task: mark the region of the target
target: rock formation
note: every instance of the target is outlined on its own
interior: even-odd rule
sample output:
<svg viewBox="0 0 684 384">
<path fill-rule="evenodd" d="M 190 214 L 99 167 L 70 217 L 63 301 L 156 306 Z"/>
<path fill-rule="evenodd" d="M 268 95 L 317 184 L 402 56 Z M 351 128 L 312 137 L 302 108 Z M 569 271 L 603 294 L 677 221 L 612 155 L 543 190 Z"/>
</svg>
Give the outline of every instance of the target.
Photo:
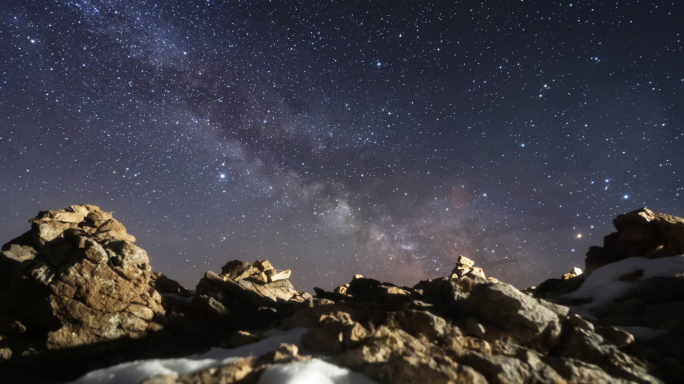
<svg viewBox="0 0 684 384">
<path fill-rule="evenodd" d="M 160 273 L 152 273 L 146 253 L 135 245 L 123 225 L 95 206 L 87 205 L 40 213 L 31 222 L 31 230 L 5 244 L 0 255 L 0 370 L 28 356 L 51 352 L 68 354 L 86 347 L 77 358 L 95 368 L 133 359 L 187 356 L 217 345 L 229 348 L 259 342 L 265 330 L 277 327 L 284 330 L 304 327 L 308 329 L 302 336 L 303 356 L 295 345 L 285 344 L 266 354 L 184 375 L 155 375 L 142 383 L 257 383 L 268 367 L 318 358 L 359 372 L 380 383 L 655 383 L 684 381 L 684 305 L 684 280 L 680 276 L 643 278 L 638 269 L 619 277 L 620 284 L 632 284 L 615 300 L 583 308 L 592 300 L 575 295 L 612 265 L 637 256 L 648 262 L 684 252 L 684 220 L 642 209 L 616 218 L 617 233 L 607 236 L 603 248 L 590 248 L 584 274 L 579 268 L 524 291 L 489 277 L 467 257 L 459 256 L 451 275 L 421 281 L 410 288 L 357 275 L 331 292 L 315 287 L 316 297 L 296 290 L 288 280 L 291 270 L 277 271 L 267 259 L 252 263 L 236 260 L 226 263 L 219 273 L 208 271 L 192 292 Z M 643 339 L 619 328 L 638 326 L 667 332 L 666 336 Z M 120 352 L 124 341 L 135 341 L 139 352 L 106 357 L 93 363 L 104 350 Z M 574 312 L 584 308 L 583 317 Z"/>
<path fill-rule="evenodd" d="M 226 327 L 237 329 L 256 329 L 274 325 L 292 314 L 297 306 L 312 298 L 308 293 L 297 292 L 289 281 L 290 270 L 278 272 L 268 260 L 258 260 L 253 264 L 242 261 L 235 260 L 223 265 L 220 274 L 208 271 L 198 284 L 193 301 L 194 308 L 201 314 L 211 318 Z"/>
<path fill-rule="evenodd" d="M 669 381 L 676 382 L 684 381 L 684 353 L 679 346 L 684 345 L 684 280 L 683 276 L 642 278 L 642 272 L 639 268 L 618 278 L 628 288 L 613 301 L 599 305 L 592 305 L 592 298 L 571 298 L 573 293 L 579 290 L 595 271 L 603 267 L 609 268 L 632 258 L 660 259 L 680 256 L 684 251 L 684 219 L 642 208 L 618 217 L 612 221 L 617 231 L 604 237 L 604 247 L 592 246 L 586 254 L 585 273 L 564 274 L 562 279 L 550 279 L 529 291 L 535 297 L 555 301 L 560 304 L 587 308 L 585 316 L 598 326 L 611 326 L 637 330 L 650 333 L 656 337 L 639 340 L 627 350 L 650 364 L 660 367 Z"/>
<path fill-rule="evenodd" d="M 14 356 L 28 356 L 54 350 L 74 351 L 78 347 L 92 346 L 86 354 L 97 355 L 99 350 L 115 348 L 118 340 L 140 339 L 152 331 L 160 331 L 164 312 L 161 303 L 161 297 L 149 284 L 151 270 L 146 252 L 133 244 L 134 237 L 126 233 L 125 227 L 111 216 L 111 212 L 104 212 L 92 205 L 73 205 L 64 210 L 43 211 L 30 221 L 31 230 L 2 246 L 0 285 L 3 289 L 0 322 L 0 334 L 8 339 L 0 341 L 0 354 L 5 360 Z M 17 334 L 28 335 L 19 340 Z"/>
<path fill-rule="evenodd" d="M 585 274 L 589 275 L 592 271 L 601 266 L 630 257 L 645 257 L 651 259 L 679 255 L 684 253 L 684 219 L 661 213 L 655 213 L 645 208 L 625 214 L 617 216 L 613 221 L 614 226 L 618 231 L 604 237 L 603 247 L 591 247 L 586 258 Z"/>
</svg>

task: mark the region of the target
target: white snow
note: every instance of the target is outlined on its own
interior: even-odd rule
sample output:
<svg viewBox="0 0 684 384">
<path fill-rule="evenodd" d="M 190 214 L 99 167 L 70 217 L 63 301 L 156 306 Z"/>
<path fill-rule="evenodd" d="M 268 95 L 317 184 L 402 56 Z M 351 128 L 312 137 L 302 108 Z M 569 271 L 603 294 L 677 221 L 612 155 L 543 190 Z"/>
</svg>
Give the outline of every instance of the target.
<svg viewBox="0 0 684 384">
<path fill-rule="evenodd" d="M 276 365 L 268 368 L 260 377 L 259 384 L 375 384 L 376 382 L 371 380 L 359 373 L 351 372 L 347 369 L 330 364 L 319 359 L 312 359 L 311 361 Z"/>
<path fill-rule="evenodd" d="M 130 362 L 99 370 L 93 371 L 76 380 L 71 384 L 104 384 L 137 383 L 150 376 L 158 374 L 170 374 L 176 376 L 201 370 L 241 360 L 250 356 L 258 357 L 268 352 L 276 350 L 281 343 L 294 344 L 301 348 L 301 335 L 306 332 L 307 328 L 299 328 L 288 331 L 273 329 L 264 333 L 265 339 L 256 343 L 232 349 L 214 348 L 200 355 L 192 355 L 184 358 L 143 360 Z M 282 364 L 268 368 L 260 379 L 259 384 L 285 384 L 289 383 L 306 384 L 375 384 L 375 382 L 358 373 L 330 364 L 319 359 L 313 359 L 307 362 Z"/>
<path fill-rule="evenodd" d="M 651 259 L 637 257 L 624 259 L 596 269 L 590 275 L 576 291 L 562 296 L 561 298 L 576 299 L 591 298 L 593 302 L 578 307 L 586 309 L 598 307 L 611 302 L 627 293 L 644 280 L 654 277 L 675 277 L 679 274 L 684 273 L 684 254 L 679 256 Z M 641 271 L 643 275 L 633 283 L 617 280 L 622 276 L 631 273 Z"/>
<path fill-rule="evenodd" d="M 183 358 L 142 360 L 125 363 L 103 369 L 90 372 L 72 383 L 77 384 L 87 384 L 98 383 L 103 384 L 136 383 L 147 377 L 158 374 L 182 374 L 195 372 L 200 370 L 238 361 L 249 356 L 257 357 L 274 350 L 282 343 L 294 344 L 301 348 L 301 335 L 306 332 L 307 328 L 298 328 L 289 331 L 271 330 L 263 334 L 266 338 L 259 342 L 241 347 L 231 349 L 219 348 L 214 348 L 201 355 L 193 355 Z"/>
<path fill-rule="evenodd" d="M 631 334 L 636 338 L 644 340 L 649 340 L 655 337 L 663 336 L 670 331 L 666 329 L 658 329 L 646 327 L 634 326 L 616 326 L 619 328 Z"/>
</svg>

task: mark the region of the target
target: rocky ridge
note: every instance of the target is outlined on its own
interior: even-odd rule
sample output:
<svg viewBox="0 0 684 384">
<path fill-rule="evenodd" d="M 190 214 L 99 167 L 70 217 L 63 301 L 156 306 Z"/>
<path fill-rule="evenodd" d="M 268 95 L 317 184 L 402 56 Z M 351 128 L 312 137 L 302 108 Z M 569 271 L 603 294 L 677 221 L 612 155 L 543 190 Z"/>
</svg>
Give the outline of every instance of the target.
<svg viewBox="0 0 684 384">
<path fill-rule="evenodd" d="M 576 267 L 570 273 L 523 291 L 484 275 L 471 259 L 460 255 L 450 276 L 421 281 L 411 288 L 357 275 L 331 292 L 315 287 L 316 297 L 295 290 L 289 280 L 290 270 L 278 272 L 267 260 L 227 262 L 219 273 L 207 272 L 192 292 L 160 273 L 152 273 L 145 253 L 133 244 L 134 239 L 108 214 L 86 204 L 59 211 L 42 212 L 32 220 L 32 230 L 4 245 L 0 259 L 0 292 L 4 290 L 0 316 L 0 369 L 34 363 L 25 356 L 69 356 L 72 376 L 45 374 L 42 382 L 59 382 L 87 370 L 133 359 L 183 356 L 217 346 L 231 348 L 261 341 L 264 331 L 277 327 L 284 330 L 307 328 L 301 339 L 303 356 L 295 345 L 285 344 L 265 355 L 180 376 L 158 375 L 145 379 L 143 383 L 256 383 L 269 367 L 318 358 L 359 372 L 380 383 L 642 383 L 681 382 L 684 359 L 677 346 L 681 339 L 684 290 L 681 277 L 644 279 L 630 276 L 636 288 L 609 305 L 618 309 L 594 308 L 586 318 L 569 311 L 579 300 L 563 298 L 578 289 L 597 269 L 632 257 L 663 258 L 679 254 L 684 233 L 677 232 L 684 220 L 642 209 L 616 218 L 617 234 L 601 248 L 611 256 L 597 259 L 594 247 L 588 254 L 584 273 Z M 615 319 L 615 311 L 632 311 L 631 324 L 657 317 L 669 335 L 644 341 L 621 329 L 627 319 Z M 124 342 L 136 342 L 135 353 L 122 353 Z M 96 354 L 71 353 L 85 347 Z M 102 324 L 116 322 L 114 329 Z"/>
</svg>

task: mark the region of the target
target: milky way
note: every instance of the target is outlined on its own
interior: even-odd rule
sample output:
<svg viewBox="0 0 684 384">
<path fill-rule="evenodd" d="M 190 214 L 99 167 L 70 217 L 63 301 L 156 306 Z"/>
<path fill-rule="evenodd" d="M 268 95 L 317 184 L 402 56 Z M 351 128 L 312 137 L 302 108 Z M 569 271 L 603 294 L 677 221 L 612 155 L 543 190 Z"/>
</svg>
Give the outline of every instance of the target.
<svg viewBox="0 0 684 384">
<path fill-rule="evenodd" d="M 474 259 L 488 274 L 523 288 L 583 265 L 584 252 L 610 232 L 613 216 L 642 206 L 684 217 L 681 146 L 684 103 L 683 4 L 669 1 L 457 1 L 435 4 L 425 1 L 374 2 L 202 1 L 80 1 L 4 1 L 0 9 L 0 240 L 8 240 L 28 229 L 26 221 L 40 210 L 90 202 L 112 212 L 149 254 L 153 268 L 191 287 L 207 269 L 217 271 L 229 260 L 269 259 L 277 269 L 292 269 L 295 287 L 312 291 L 313 285 L 328 288 L 347 282 L 353 273 L 413 285 L 421 279 L 448 275 L 459 253 Z"/>
</svg>

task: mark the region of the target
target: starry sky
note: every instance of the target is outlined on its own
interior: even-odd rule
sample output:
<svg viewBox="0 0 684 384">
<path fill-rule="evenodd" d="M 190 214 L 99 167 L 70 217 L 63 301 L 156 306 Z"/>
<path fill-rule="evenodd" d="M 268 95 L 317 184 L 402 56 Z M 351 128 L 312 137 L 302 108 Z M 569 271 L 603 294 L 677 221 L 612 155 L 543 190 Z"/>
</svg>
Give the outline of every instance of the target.
<svg viewBox="0 0 684 384">
<path fill-rule="evenodd" d="M 148 253 L 153 268 L 192 288 L 207 269 L 217 271 L 229 260 L 269 259 L 277 269 L 293 269 L 292 281 L 298 289 L 330 288 L 348 282 L 354 273 L 407 285 L 449 274 L 459 254 L 473 258 L 486 274 L 523 288 L 584 265 L 584 252 L 611 231 L 614 216 L 643 206 L 684 217 L 681 144 L 684 140 L 684 4 L 678 1 L 548 1 L 380 1 L 34 0 L 1 2 L 0 9 L 0 232 L 2 243 L 29 229 L 27 221 L 39 211 L 90 202 L 115 215 Z"/>
</svg>

